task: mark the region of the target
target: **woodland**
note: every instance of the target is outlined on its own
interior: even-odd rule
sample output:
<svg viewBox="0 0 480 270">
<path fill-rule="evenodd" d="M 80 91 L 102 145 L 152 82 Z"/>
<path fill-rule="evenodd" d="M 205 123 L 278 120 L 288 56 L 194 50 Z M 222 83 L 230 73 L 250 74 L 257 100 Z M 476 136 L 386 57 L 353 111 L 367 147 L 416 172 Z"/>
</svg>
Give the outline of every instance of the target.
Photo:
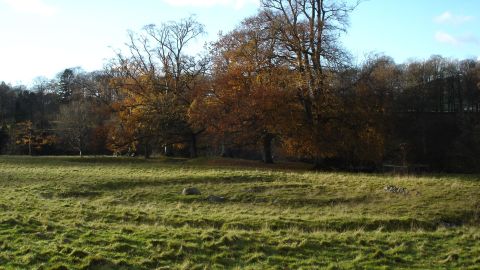
<svg viewBox="0 0 480 270">
<path fill-rule="evenodd" d="M 232 31 L 219 34 L 217 40 L 206 45 L 203 52 L 192 52 L 189 48 L 205 35 L 205 27 L 194 16 L 157 25 L 148 25 L 137 31 L 128 32 L 127 47 L 116 51 L 116 57 L 106 62 L 103 70 L 87 72 L 77 67 L 67 68 L 51 79 L 38 79 L 29 87 L 0 83 L 0 153 L 10 155 L 81 155 L 151 156 L 160 155 L 195 158 L 201 156 L 218 156 L 260 160 L 266 163 L 281 161 L 301 161 L 310 163 L 314 168 L 356 171 L 376 171 L 384 169 L 386 164 L 422 170 L 448 172 L 480 172 L 480 61 L 471 59 L 460 60 L 434 55 L 424 60 L 412 60 L 399 64 L 387 55 L 373 53 L 359 64 L 341 44 L 340 38 L 348 29 L 348 16 L 356 7 L 343 2 L 263 0 L 257 15 L 245 19 Z"/>
</svg>

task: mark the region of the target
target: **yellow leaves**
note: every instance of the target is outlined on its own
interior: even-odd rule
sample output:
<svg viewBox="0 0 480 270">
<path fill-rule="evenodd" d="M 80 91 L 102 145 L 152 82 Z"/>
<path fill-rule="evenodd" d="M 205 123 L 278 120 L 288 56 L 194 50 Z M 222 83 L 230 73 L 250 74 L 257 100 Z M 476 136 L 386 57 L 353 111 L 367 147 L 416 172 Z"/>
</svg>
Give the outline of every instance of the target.
<svg viewBox="0 0 480 270">
<path fill-rule="evenodd" d="M 28 145 L 32 146 L 35 150 L 41 150 L 44 146 L 51 145 L 55 144 L 59 139 L 54 135 L 49 134 L 44 131 L 35 129 L 31 121 L 26 121 L 24 122 L 20 122 L 15 125 L 15 143 L 18 145 L 22 145 L 26 146 Z"/>
</svg>

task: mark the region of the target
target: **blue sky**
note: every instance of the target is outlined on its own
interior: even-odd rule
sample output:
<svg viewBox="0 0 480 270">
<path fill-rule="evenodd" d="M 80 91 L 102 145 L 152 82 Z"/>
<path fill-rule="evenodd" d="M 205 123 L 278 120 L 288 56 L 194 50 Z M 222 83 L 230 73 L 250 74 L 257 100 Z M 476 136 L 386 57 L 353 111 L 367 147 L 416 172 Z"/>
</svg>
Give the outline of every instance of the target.
<svg viewBox="0 0 480 270">
<path fill-rule="evenodd" d="M 413 59 L 425 59 L 436 53 L 445 57 L 461 59 L 470 58 L 477 59 L 480 55 L 480 1 L 476 0 L 369 0 L 362 3 L 351 16 L 350 20 L 351 24 L 348 33 L 344 37 L 344 46 L 350 50 L 354 56 L 361 60 L 369 52 L 383 53 L 392 57 L 400 63 Z"/>
<path fill-rule="evenodd" d="M 255 13 L 258 7 L 258 0 L 80 0 L 0 0 L 0 80 L 13 84 L 30 84 L 35 77 L 42 76 L 50 78 L 65 68 L 79 66 L 88 71 L 100 69 L 107 60 L 113 56 L 113 48 L 120 48 L 127 39 L 127 30 L 138 30 L 146 24 L 159 24 L 166 21 L 175 20 L 196 14 L 199 21 L 205 24 L 208 34 L 205 39 L 213 40 L 219 31 L 229 31 L 244 18 Z M 348 32 L 343 38 L 344 46 L 360 61 L 371 52 L 382 53 L 392 56 L 399 63 L 411 58 L 424 59 L 433 54 L 456 58 L 478 58 L 480 54 L 480 0 L 370 0 L 362 3 L 352 15 L 350 20 L 351 24 Z"/>
</svg>

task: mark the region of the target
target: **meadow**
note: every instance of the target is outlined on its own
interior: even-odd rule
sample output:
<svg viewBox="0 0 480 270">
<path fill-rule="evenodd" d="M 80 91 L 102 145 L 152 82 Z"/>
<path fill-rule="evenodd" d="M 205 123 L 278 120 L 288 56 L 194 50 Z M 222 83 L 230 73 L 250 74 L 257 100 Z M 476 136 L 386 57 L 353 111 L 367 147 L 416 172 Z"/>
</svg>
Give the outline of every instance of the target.
<svg viewBox="0 0 480 270">
<path fill-rule="evenodd" d="M 295 164 L 262 165 L 257 162 L 232 161 L 219 159 L 151 159 L 100 157 L 28 157 L 2 156 L 0 160 L 0 269 L 480 269 L 480 177 L 476 175 L 414 175 L 356 174 L 336 172 L 314 172 Z M 197 187 L 202 195 L 181 195 L 185 187 Z M 210 200 L 210 195 L 224 197 L 223 201 Z"/>
</svg>

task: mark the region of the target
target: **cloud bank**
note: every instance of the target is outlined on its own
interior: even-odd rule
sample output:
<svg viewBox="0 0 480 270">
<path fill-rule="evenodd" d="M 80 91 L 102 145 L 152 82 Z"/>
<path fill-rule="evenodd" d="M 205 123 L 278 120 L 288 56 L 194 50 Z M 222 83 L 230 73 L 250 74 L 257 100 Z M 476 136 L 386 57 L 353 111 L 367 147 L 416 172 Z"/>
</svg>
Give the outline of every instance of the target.
<svg viewBox="0 0 480 270">
<path fill-rule="evenodd" d="M 258 5 L 259 4 L 259 0 L 164 0 L 164 2 L 171 6 L 184 7 L 188 6 L 197 7 L 211 7 L 221 5 L 219 6 L 231 7 L 237 9 L 241 9 L 247 5 L 254 4 L 254 5 Z"/>
<path fill-rule="evenodd" d="M 11 8 L 16 11 L 22 13 L 33 14 L 38 15 L 49 16 L 53 15 L 57 13 L 57 8 L 46 3 L 42 0 L 0 0 L 3 2 Z"/>
</svg>

